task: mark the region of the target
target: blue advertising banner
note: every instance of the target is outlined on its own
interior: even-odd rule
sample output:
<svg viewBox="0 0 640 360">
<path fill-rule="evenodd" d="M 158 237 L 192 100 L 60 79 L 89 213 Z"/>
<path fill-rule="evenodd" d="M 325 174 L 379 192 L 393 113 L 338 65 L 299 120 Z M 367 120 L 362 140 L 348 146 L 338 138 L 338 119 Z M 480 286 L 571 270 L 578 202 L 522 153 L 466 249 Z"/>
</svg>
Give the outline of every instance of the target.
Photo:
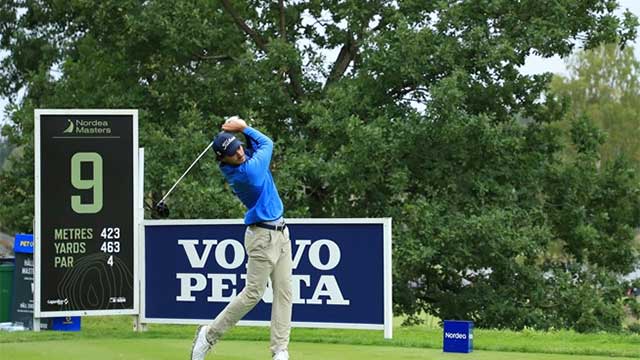
<svg viewBox="0 0 640 360">
<path fill-rule="evenodd" d="M 472 321 L 445 320 L 443 330 L 443 351 L 446 352 L 469 353 L 473 351 L 473 328 L 474 326 Z"/>
<path fill-rule="evenodd" d="M 14 244 L 14 253 L 20 253 L 33 254 L 33 234 L 16 234 Z"/>
<path fill-rule="evenodd" d="M 27 329 L 33 329 L 34 297 L 33 285 L 34 277 L 33 244 L 34 240 L 32 234 L 16 234 L 14 243 L 15 261 L 12 314 L 11 319 L 13 323 L 24 326 Z"/>
<path fill-rule="evenodd" d="M 293 272 L 292 280 L 293 298 L 293 326 L 304 327 L 348 328 L 385 330 L 385 337 L 391 338 L 391 219 L 287 219 L 292 244 Z M 141 322 L 153 322 L 183 324 L 208 323 L 244 288 L 247 257 L 243 243 L 246 226 L 239 220 L 150 220 L 144 222 L 144 246 L 142 306 Z M 244 317 L 240 324 L 251 325 L 269 325 L 272 296 L 270 285 L 258 305 Z"/>
</svg>

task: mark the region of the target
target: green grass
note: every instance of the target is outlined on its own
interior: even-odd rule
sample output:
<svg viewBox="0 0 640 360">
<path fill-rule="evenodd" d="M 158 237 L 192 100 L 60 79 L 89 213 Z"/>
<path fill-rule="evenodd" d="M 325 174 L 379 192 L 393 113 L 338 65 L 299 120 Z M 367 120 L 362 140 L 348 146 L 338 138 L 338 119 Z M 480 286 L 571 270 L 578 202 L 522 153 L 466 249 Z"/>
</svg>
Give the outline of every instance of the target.
<svg viewBox="0 0 640 360">
<path fill-rule="evenodd" d="M 480 330 L 474 331 L 474 353 L 470 355 L 442 354 L 442 330 L 432 323 L 427 325 L 406 327 L 395 326 L 393 340 L 384 340 L 381 331 L 336 330 L 332 329 L 293 329 L 291 351 L 296 354 L 295 359 L 357 359 L 354 354 L 364 359 L 382 359 L 379 354 L 387 354 L 385 358 L 400 359 L 546 359 L 588 359 L 600 359 L 604 357 L 632 358 L 640 359 L 640 336 L 631 334 L 580 334 L 569 331 L 555 331 L 551 332 Z M 78 358 L 87 351 L 104 352 L 105 359 L 170 359 L 183 358 L 190 345 L 195 326 L 165 325 L 150 324 L 148 332 L 136 333 L 132 332 L 132 318 L 122 317 L 85 317 L 82 321 L 82 332 L 66 333 L 46 331 L 40 332 L 0 333 L 0 354 L 14 354 L 6 359 L 40 359 L 43 351 L 60 353 L 60 359 L 71 359 Z M 264 327 L 236 327 L 227 334 L 217 350 L 220 359 L 244 359 L 269 358 L 268 349 L 269 329 Z M 103 359 L 92 355 L 92 360 Z M 48 355 L 47 359 L 59 359 Z"/>
<path fill-rule="evenodd" d="M 119 359 L 124 360 L 140 360 L 187 359 L 189 353 L 190 341 L 173 339 L 94 339 L 77 341 L 70 346 L 70 342 L 61 340 L 33 343 L 0 343 L 0 353 L 5 359 L 38 360 L 45 358 L 49 360 L 69 360 L 78 359 L 105 360 Z M 337 344 L 322 344 L 298 342 L 291 344 L 290 350 L 292 359 L 301 360 L 384 360 L 389 359 L 406 360 L 421 359 L 444 360 L 510 360 L 514 359 L 529 360 L 602 360 L 611 358 L 598 356 L 543 354 L 531 354 L 485 351 L 478 351 L 471 354 L 445 354 L 435 349 L 401 348 L 386 346 L 347 345 Z M 209 355 L 208 359 L 231 360 L 244 360 L 269 359 L 268 342 L 258 341 L 223 341 L 216 345 L 213 355 Z M 632 358 L 618 358 L 619 360 Z"/>
</svg>

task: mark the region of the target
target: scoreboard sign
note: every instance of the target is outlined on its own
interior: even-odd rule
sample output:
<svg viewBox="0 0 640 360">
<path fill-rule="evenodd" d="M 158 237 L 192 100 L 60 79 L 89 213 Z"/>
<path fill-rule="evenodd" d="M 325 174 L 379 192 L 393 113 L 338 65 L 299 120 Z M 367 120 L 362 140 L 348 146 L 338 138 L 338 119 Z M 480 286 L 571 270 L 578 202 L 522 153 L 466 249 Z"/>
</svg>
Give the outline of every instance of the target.
<svg viewBox="0 0 640 360">
<path fill-rule="evenodd" d="M 136 314 L 138 301 L 137 273 L 136 269 L 137 243 L 136 209 L 138 128 L 137 110 L 54 110 L 40 109 L 35 111 L 35 297 L 35 318 L 48 317 L 122 314 Z"/>
</svg>

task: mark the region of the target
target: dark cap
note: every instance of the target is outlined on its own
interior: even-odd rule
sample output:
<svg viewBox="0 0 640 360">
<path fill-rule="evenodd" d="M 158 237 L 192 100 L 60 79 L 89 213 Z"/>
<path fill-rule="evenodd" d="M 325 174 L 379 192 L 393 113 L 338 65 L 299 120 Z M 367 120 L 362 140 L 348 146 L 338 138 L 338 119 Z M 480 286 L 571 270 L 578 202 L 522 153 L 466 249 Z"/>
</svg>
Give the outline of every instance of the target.
<svg viewBox="0 0 640 360">
<path fill-rule="evenodd" d="M 212 147 L 214 151 L 218 157 L 231 156 L 237 151 L 241 144 L 240 140 L 232 133 L 224 131 L 215 136 Z"/>
</svg>

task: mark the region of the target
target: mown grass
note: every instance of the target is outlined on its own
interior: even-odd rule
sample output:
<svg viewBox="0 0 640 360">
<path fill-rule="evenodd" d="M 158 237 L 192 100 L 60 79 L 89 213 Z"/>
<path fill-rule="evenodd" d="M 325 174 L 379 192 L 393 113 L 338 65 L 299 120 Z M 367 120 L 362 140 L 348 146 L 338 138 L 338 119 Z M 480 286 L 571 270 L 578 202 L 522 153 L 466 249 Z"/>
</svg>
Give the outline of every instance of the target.
<svg viewBox="0 0 640 360">
<path fill-rule="evenodd" d="M 582 334 L 564 330 L 560 331 L 542 332 L 528 330 L 517 332 L 512 331 L 475 329 L 474 334 L 474 349 L 479 350 L 506 352 L 581 355 L 640 358 L 640 335 L 623 333 L 619 334 L 604 333 Z M 66 333 L 46 331 L 38 332 L 0 333 L 0 343 L 35 342 L 52 340 L 95 339 L 172 339 L 191 340 L 195 326 L 149 324 L 146 332 L 134 333 L 132 318 L 123 316 L 115 317 L 86 317 L 82 319 L 82 332 Z M 342 330 L 330 329 L 306 329 L 296 328 L 292 330 L 292 342 L 361 345 L 371 345 L 393 347 L 442 349 L 442 330 L 432 324 L 406 327 L 395 326 L 393 340 L 385 340 L 381 331 Z M 225 340 L 269 341 L 269 329 L 265 327 L 236 327 L 225 335 Z M 401 319 L 395 319 L 399 325 Z"/>
<path fill-rule="evenodd" d="M 74 360 L 78 359 L 105 360 L 171 360 L 188 358 L 191 341 L 186 339 L 82 339 L 75 341 L 48 341 L 24 343 L 0 343 L 0 355 L 7 359 L 34 360 Z M 292 359 L 301 360 L 419 360 L 604 360 L 612 358 L 601 356 L 593 356 L 558 354 L 522 353 L 487 351 L 482 350 L 467 354 L 459 354 L 443 353 L 440 349 L 410 348 L 383 346 L 353 345 L 294 342 L 289 347 Z M 271 358 L 267 341 L 222 341 L 215 346 L 211 355 L 206 359 L 225 360 L 250 360 Z M 615 358 L 621 360 L 634 360 L 631 358 Z"/>
</svg>

